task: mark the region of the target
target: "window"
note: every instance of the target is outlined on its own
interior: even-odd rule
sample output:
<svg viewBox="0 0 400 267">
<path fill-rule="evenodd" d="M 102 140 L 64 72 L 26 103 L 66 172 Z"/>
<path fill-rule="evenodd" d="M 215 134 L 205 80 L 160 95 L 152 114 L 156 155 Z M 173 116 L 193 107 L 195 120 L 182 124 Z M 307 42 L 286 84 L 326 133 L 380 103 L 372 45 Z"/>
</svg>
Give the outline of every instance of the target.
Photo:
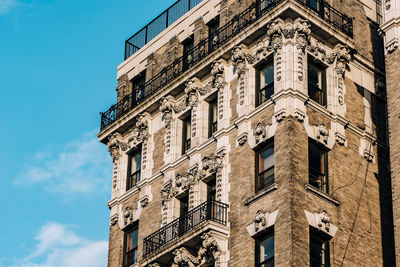
<svg viewBox="0 0 400 267">
<path fill-rule="evenodd" d="M 193 37 L 189 37 L 188 39 L 183 42 L 183 69 L 186 70 L 190 68 L 191 67 L 193 63 L 194 57 L 193 51 L 194 45 Z"/>
<path fill-rule="evenodd" d="M 218 127 L 218 118 L 217 103 L 217 99 L 215 99 L 210 102 L 209 103 L 209 131 L 208 136 L 209 138 L 217 131 Z"/>
<path fill-rule="evenodd" d="M 329 250 L 329 240 L 326 236 L 321 233 L 320 233 L 313 229 L 310 229 L 310 267 L 329 267 L 330 265 Z"/>
<path fill-rule="evenodd" d="M 322 68 L 316 65 L 309 63 L 308 66 L 308 94 L 310 98 L 311 99 L 319 104 L 323 106 L 327 106 L 326 93 L 326 77 L 325 70 Z M 311 59 L 308 60 L 311 61 Z"/>
<path fill-rule="evenodd" d="M 209 49 L 210 51 L 217 47 L 218 47 L 219 43 L 219 16 L 217 16 L 217 17 L 211 20 L 208 24 L 209 42 Z"/>
<path fill-rule="evenodd" d="M 138 228 L 136 225 L 136 227 L 126 232 L 125 231 L 124 246 L 124 266 L 129 266 L 133 264 L 137 263 L 138 257 Z"/>
<path fill-rule="evenodd" d="M 141 158 L 142 160 L 141 153 L 141 147 L 138 148 L 138 149 L 129 154 L 128 171 L 127 186 L 127 190 L 131 189 L 134 186 L 140 181 L 141 177 Z"/>
<path fill-rule="evenodd" d="M 188 218 L 186 215 L 188 214 L 189 210 L 189 199 L 188 194 L 186 194 L 180 198 L 179 201 L 179 212 L 180 210 L 179 217 L 179 230 L 180 234 L 182 234 L 186 232 L 190 226 L 188 224 Z"/>
<path fill-rule="evenodd" d="M 133 90 L 133 94 L 134 98 L 133 101 L 138 102 L 142 100 L 145 96 L 145 87 L 146 71 L 144 71 L 142 72 L 131 80 Z"/>
<path fill-rule="evenodd" d="M 328 180 L 328 151 L 318 144 L 311 140 L 309 140 L 309 184 L 317 188 L 326 193 L 328 193 L 329 189 Z"/>
<path fill-rule="evenodd" d="M 207 200 L 211 201 L 215 201 L 216 199 L 216 180 L 214 176 L 208 183 L 207 181 Z"/>
<path fill-rule="evenodd" d="M 273 233 L 270 233 L 270 234 L 262 236 L 262 238 L 259 238 L 256 242 L 256 262 L 255 266 L 258 267 L 273 267 L 274 265 L 274 237 Z"/>
<path fill-rule="evenodd" d="M 257 106 L 262 104 L 268 100 L 269 99 L 270 99 L 274 92 L 274 68 L 273 61 L 271 61 L 261 67 L 257 72 L 257 76 L 256 85 L 257 90 L 256 94 L 257 100 L 256 102 Z"/>
<path fill-rule="evenodd" d="M 256 190 L 257 192 L 265 188 L 273 183 L 274 183 L 274 146 L 273 142 L 271 143 L 266 145 L 263 149 L 256 153 L 256 168 L 257 166 Z"/>
<path fill-rule="evenodd" d="M 183 132 L 182 138 L 183 136 L 182 143 L 183 141 L 182 148 L 182 154 L 183 154 L 188 150 L 191 148 L 191 114 L 182 120 Z"/>
</svg>

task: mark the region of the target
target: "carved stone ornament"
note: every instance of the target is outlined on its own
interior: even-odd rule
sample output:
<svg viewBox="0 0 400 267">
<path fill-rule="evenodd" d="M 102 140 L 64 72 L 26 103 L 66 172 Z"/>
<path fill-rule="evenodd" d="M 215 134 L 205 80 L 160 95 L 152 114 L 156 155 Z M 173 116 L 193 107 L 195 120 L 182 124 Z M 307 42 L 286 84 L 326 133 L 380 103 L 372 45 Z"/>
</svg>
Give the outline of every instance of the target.
<svg viewBox="0 0 400 267">
<path fill-rule="evenodd" d="M 169 97 L 163 97 L 161 100 L 160 110 L 163 115 L 162 114 L 162 118 L 165 122 L 165 126 L 168 128 L 169 128 L 172 120 L 173 114 L 174 106 Z"/>
<path fill-rule="evenodd" d="M 115 214 L 111 219 L 111 225 L 113 226 L 117 224 L 118 222 L 118 214 Z"/>
<path fill-rule="evenodd" d="M 340 145 L 340 146 L 344 146 L 346 142 L 346 137 L 338 132 L 336 132 L 335 135 L 335 139 L 336 143 Z"/>
<path fill-rule="evenodd" d="M 298 121 L 302 123 L 304 122 L 306 115 L 304 114 L 305 113 L 299 110 L 295 110 L 294 115 L 294 116 L 297 120 Z"/>
<path fill-rule="evenodd" d="M 365 149 L 363 154 L 365 159 L 370 163 L 372 163 L 374 159 L 374 154 L 367 149 Z"/>
<path fill-rule="evenodd" d="M 149 202 L 149 200 L 148 196 L 145 197 L 140 200 L 140 206 L 143 208 L 147 206 Z"/>
<path fill-rule="evenodd" d="M 385 8 L 386 10 L 390 10 L 391 6 L 391 0 L 385 0 Z"/>
<path fill-rule="evenodd" d="M 198 258 L 192 255 L 186 248 L 182 247 L 177 249 L 173 252 L 174 258 L 174 263 L 170 266 L 173 267 L 179 267 L 183 266 L 192 267 L 199 266 L 200 262 Z"/>
<path fill-rule="evenodd" d="M 133 221 L 134 217 L 134 209 L 130 207 L 126 207 L 123 216 L 124 214 L 124 225 L 126 226 L 131 224 L 135 221 Z"/>
<path fill-rule="evenodd" d="M 285 110 L 282 110 L 278 111 L 275 115 L 276 120 L 278 123 L 283 121 L 283 119 L 287 117 L 287 114 Z"/>
<path fill-rule="evenodd" d="M 241 134 L 238 138 L 238 140 L 237 138 L 239 146 L 242 146 L 246 144 L 248 140 L 248 135 L 246 131 L 245 133 Z"/>
<path fill-rule="evenodd" d="M 243 74 L 244 76 L 246 65 L 246 58 L 241 46 L 239 45 L 233 48 L 232 60 L 234 64 L 236 67 L 236 71 L 238 75 L 239 79 Z"/>
<path fill-rule="evenodd" d="M 150 267 L 160 267 L 162 266 L 158 263 L 152 263 L 146 266 Z"/>
<path fill-rule="evenodd" d="M 316 129 L 317 133 L 316 134 L 316 138 L 320 141 L 325 142 L 323 143 L 328 144 L 329 132 L 326 128 L 324 124 L 320 124 Z"/>
<path fill-rule="evenodd" d="M 266 41 L 262 40 L 259 40 L 256 47 L 255 51 L 255 55 L 256 61 L 259 61 L 267 56 L 268 52 L 268 46 L 266 45 Z"/>
<path fill-rule="evenodd" d="M 166 202 L 168 202 L 171 198 L 171 197 L 175 195 L 175 193 L 172 187 L 172 183 L 170 180 L 168 183 L 164 185 L 161 191 L 161 197 L 162 205 L 164 206 Z"/>
<path fill-rule="evenodd" d="M 224 76 L 224 66 L 223 66 L 221 61 L 219 60 L 217 60 L 213 62 L 211 66 L 212 82 L 212 87 L 217 89 L 217 90 L 221 89 L 225 85 Z"/>
<path fill-rule="evenodd" d="M 255 217 L 254 216 L 254 221 L 255 231 L 257 232 L 261 229 L 265 229 L 267 225 L 266 217 L 266 213 L 260 210 L 258 210 Z"/>
<path fill-rule="evenodd" d="M 395 40 L 389 43 L 390 44 L 385 45 L 387 53 L 390 53 L 388 54 L 392 53 L 399 47 L 398 40 Z"/>
<path fill-rule="evenodd" d="M 111 156 L 114 163 L 116 163 L 120 157 L 120 147 L 121 143 L 119 139 L 118 138 L 116 133 L 110 135 L 108 143 L 108 151 L 109 151 Z"/>
<path fill-rule="evenodd" d="M 213 158 L 206 156 L 202 159 L 202 167 L 199 173 L 199 180 L 201 180 L 214 174 L 220 169 L 223 167 L 223 161 L 224 153 L 217 153 Z"/>
<path fill-rule="evenodd" d="M 204 264 L 213 262 L 217 264 L 219 260 L 221 254 L 221 250 L 216 240 L 211 233 L 206 233 L 201 236 L 202 240 L 203 238 L 202 244 L 198 251 L 197 256 L 195 256 L 186 249 L 187 248 L 182 247 L 177 249 L 173 252 L 174 258 L 174 262 L 170 267 L 184 267 L 182 266 L 188 267 L 203 266 Z"/>
<path fill-rule="evenodd" d="M 328 233 L 330 230 L 331 220 L 328 214 L 325 210 L 322 210 L 321 212 L 317 214 L 316 219 L 318 228 L 321 230 L 323 229 L 327 231 Z"/>
<path fill-rule="evenodd" d="M 188 105 L 194 107 L 192 106 L 196 105 L 198 98 L 198 94 L 197 94 L 199 86 L 196 84 L 195 79 L 192 78 L 185 82 L 185 92 L 187 96 L 187 103 Z"/>
<path fill-rule="evenodd" d="M 255 129 L 254 130 L 255 141 L 256 145 L 257 145 L 267 140 L 267 136 L 266 127 L 263 123 L 258 123 Z"/>
</svg>

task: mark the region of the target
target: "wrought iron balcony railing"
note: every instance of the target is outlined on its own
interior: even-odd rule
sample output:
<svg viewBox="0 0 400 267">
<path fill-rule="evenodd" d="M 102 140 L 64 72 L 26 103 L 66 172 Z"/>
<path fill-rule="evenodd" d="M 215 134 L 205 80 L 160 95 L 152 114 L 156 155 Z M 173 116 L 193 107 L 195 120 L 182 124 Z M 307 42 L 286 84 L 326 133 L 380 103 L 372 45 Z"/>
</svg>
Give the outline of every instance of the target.
<svg viewBox="0 0 400 267">
<path fill-rule="evenodd" d="M 127 40 L 125 42 L 125 60 L 138 51 L 142 47 L 152 40 L 156 36 L 185 14 L 202 1 L 203 0 L 179 0 L 176 2 L 166 10 L 158 16 L 136 33 Z"/>
<path fill-rule="evenodd" d="M 156 251 L 165 245 L 170 243 L 186 233 L 189 232 L 204 222 L 209 221 L 213 221 L 223 225 L 227 225 L 227 217 L 228 205 L 214 200 L 208 200 L 177 219 L 168 224 L 144 239 L 143 242 L 143 258 Z"/>
<path fill-rule="evenodd" d="M 122 100 L 110 107 L 110 109 L 101 113 L 101 130 L 105 128 L 131 110 L 189 69 L 208 55 L 237 35 L 277 5 L 286 0 L 258 0 L 244 11 L 236 16 L 230 21 L 207 38 L 201 41 L 190 51 L 184 56 L 180 57 L 162 70 L 152 78 L 145 82 L 140 88 L 135 90 L 132 94 L 125 96 Z M 319 16 L 329 23 L 333 25 L 352 38 L 353 32 L 353 24 L 352 19 L 336 10 L 323 0 L 295 0 L 314 12 Z"/>
</svg>

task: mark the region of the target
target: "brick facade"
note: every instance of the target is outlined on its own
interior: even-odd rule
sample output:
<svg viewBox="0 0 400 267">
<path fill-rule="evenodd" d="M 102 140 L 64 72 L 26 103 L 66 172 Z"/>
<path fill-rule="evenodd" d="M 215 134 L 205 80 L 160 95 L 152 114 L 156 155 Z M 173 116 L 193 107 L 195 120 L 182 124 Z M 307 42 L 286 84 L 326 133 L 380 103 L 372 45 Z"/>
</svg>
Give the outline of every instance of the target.
<svg viewBox="0 0 400 267">
<path fill-rule="evenodd" d="M 310 266 L 310 231 L 328 232 L 330 245 L 329 257 L 331 266 L 395 266 L 391 184 L 389 169 L 389 146 L 387 142 L 386 99 L 376 89 L 377 80 L 385 75 L 371 55 L 374 45 L 370 35 L 370 22 L 359 1 L 335 2 L 333 6 L 350 17 L 354 17 L 354 38 L 349 38 L 296 1 L 281 2 L 266 15 L 171 82 L 99 134 L 100 140 L 108 145 L 114 161 L 114 175 L 115 185 L 109 205 L 111 212 L 108 267 L 123 266 L 124 250 L 124 229 L 131 223 L 139 226 L 137 266 L 217 266 L 255 266 L 256 237 L 250 234 L 249 227 L 255 225 L 256 213 L 268 214 L 268 230 L 274 233 L 274 266 Z M 229 205 L 226 226 L 211 222 L 206 222 L 147 255 L 143 255 L 145 238 L 179 218 L 180 197 L 187 195 L 191 211 L 207 200 L 206 184 L 213 176 L 216 180 L 216 200 Z M 196 19 L 188 26 L 196 44 L 207 35 L 207 23 L 213 18 L 205 14 L 219 15 L 220 25 L 227 24 L 238 14 L 249 7 L 252 1 L 223 1 L 205 0 L 194 14 L 204 13 L 203 19 Z M 182 42 L 188 37 L 177 35 L 147 57 L 146 80 L 150 79 L 171 61 L 182 55 Z M 328 152 L 328 193 L 309 184 L 309 142 L 313 142 Z M 256 193 L 256 154 L 263 142 L 274 142 L 274 183 Z M 307 63 L 311 58 L 325 68 L 327 103 L 325 108 L 308 97 Z M 256 106 L 256 77 L 266 60 L 274 60 L 274 95 L 263 104 Z M 397 66 L 400 61 L 399 51 L 387 58 L 386 65 L 394 67 L 387 72 L 388 100 L 389 114 L 396 114 L 398 86 Z M 128 191 L 125 187 L 127 170 L 128 152 L 141 146 L 143 165 L 141 181 Z M 208 139 L 209 100 L 218 98 L 218 130 Z M 192 147 L 182 155 L 182 120 L 190 111 Z M 400 164 L 393 160 L 397 152 L 396 116 L 388 116 L 391 135 L 390 152 L 392 157 L 392 166 Z M 397 211 L 398 185 L 395 166 L 392 171 L 395 227 L 399 222 Z M 318 218 L 324 211 L 328 216 L 325 230 L 309 218 Z M 129 62 L 118 71 L 129 73 Z M 127 82 L 128 74 L 119 79 L 120 84 Z M 120 100 L 128 91 L 118 91 Z M 204 239 L 204 233 L 210 234 L 212 239 Z M 208 4 L 216 9 L 204 9 Z"/>
</svg>

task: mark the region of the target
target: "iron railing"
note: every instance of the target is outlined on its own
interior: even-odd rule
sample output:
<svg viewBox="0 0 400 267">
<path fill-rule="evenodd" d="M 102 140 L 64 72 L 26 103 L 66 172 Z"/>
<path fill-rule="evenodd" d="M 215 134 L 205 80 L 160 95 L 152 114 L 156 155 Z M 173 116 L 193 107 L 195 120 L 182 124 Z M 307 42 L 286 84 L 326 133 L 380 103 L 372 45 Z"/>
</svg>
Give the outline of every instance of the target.
<svg viewBox="0 0 400 267">
<path fill-rule="evenodd" d="M 143 257 L 144 257 L 154 252 L 169 243 L 177 239 L 184 234 L 192 230 L 204 222 L 209 221 L 213 221 L 223 225 L 227 225 L 227 219 L 228 205 L 214 200 L 208 200 L 177 219 L 173 221 L 147 237 L 143 241 Z"/>
<path fill-rule="evenodd" d="M 164 68 L 157 74 L 142 85 L 140 89 L 136 89 L 132 94 L 126 96 L 116 104 L 112 105 L 109 110 L 101 113 L 101 130 L 113 123 L 116 120 L 145 100 L 189 69 L 195 64 L 211 53 L 241 32 L 248 26 L 252 24 L 278 4 L 286 0 L 255 0 L 257 1 L 226 24 L 213 33 L 206 39 L 201 40 L 193 49 Z M 296 0 L 321 17 L 326 21 L 335 26 L 351 37 L 353 33 L 352 19 L 341 13 L 322 0 Z"/>
<path fill-rule="evenodd" d="M 203 0 L 179 0 L 176 2 L 166 10 L 158 16 L 136 33 L 127 40 L 125 42 L 125 60 L 131 56 L 155 37 L 190 10 Z"/>
</svg>

